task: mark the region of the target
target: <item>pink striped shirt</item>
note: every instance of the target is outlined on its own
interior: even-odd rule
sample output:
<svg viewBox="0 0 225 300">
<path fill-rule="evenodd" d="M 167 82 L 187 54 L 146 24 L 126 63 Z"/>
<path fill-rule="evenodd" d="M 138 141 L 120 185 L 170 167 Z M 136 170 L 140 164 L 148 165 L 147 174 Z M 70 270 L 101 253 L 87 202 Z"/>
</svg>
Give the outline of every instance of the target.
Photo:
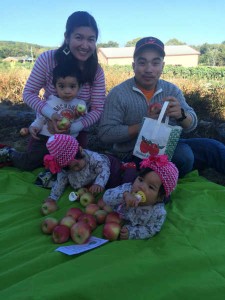
<svg viewBox="0 0 225 300">
<path fill-rule="evenodd" d="M 41 89 L 44 88 L 44 100 L 48 98 L 51 94 L 57 96 L 56 90 L 52 83 L 52 73 L 53 69 L 56 65 L 55 61 L 54 56 L 56 50 L 48 50 L 50 51 L 43 52 L 37 59 L 29 77 L 27 81 L 23 92 L 23 96 L 24 102 L 36 111 L 49 118 L 51 118 L 51 116 L 55 111 L 48 105 L 46 101 L 41 100 L 39 96 L 38 96 Z M 88 109 L 88 113 L 81 119 L 81 129 L 86 128 L 97 122 L 99 119 L 104 107 L 105 97 L 105 78 L 104 73 L 102 69 L 99 64 L 94 80 L 92 87 L 88 82 L 84 84 L 79 91 L 77 98 L 85 101 Z"/>
</svg>

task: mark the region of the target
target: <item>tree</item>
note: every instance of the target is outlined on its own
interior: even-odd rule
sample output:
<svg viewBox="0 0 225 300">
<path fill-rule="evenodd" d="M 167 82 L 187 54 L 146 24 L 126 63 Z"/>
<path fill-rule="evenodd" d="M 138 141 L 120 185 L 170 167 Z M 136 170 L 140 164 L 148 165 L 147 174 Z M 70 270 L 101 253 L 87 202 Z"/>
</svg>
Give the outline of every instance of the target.
<svg viewBox="0 0 225 300">
<path fill-rule="evenodd" d="M 218 61 L 218 65 L 221 66 L 225 66 L 225 43 L 223 44 L 221 44 L 219 48 Z"/>
<path fill-rule="evenodd" d="M 126 47 L 134 47 L 137 42 L 137 41 L 141 39 L 141 37 L 137 38 L 136 38 L 132 40 L 127 42 L 125 46 Z"/>
<path fill-rule="evenodd" d="M 44 47 L 39 45 L 21 42 L 5 41 L 0 41 L 0 59 L 3 59 L 10 56 L 15 57 L 27 56 L 31 56 L 31 47 L 32 49 L 32 53 L 34 58 L 35 58 L 41 53 L 47 50 L 52 49 L 51 47 Z"/>
<path fill-rule="evenodd" d="M 178 40 L 175 38 L 169 40 L 164 44 L 167 45 L 185 45 L 187 44 L 183 42 Z"/>
<path fill-rule="evenodd" d="M 199 52 L 200 52 L 200 47 L 202 46 L 196 45 L 198 46 L 194 45 L 189 45 L 189 46 Z"/>
<path fill-rule="evenodd" d="M 101 43 L 97 44 L 97 48 L 104 48 L 115 47 L 119 47 L 119 44 L 117 42 L 111 41 L 106 42 L 108 43 Z"/>
<path fill-rule="evenodd" d="M 200 47 L 200 51 L 201 55 L 200 56 L 199 63 L 210 66 L 224 66 L 225 64 L 225 45 L 223 44 L 209 44 L 205 43 Z"/>
</svg>

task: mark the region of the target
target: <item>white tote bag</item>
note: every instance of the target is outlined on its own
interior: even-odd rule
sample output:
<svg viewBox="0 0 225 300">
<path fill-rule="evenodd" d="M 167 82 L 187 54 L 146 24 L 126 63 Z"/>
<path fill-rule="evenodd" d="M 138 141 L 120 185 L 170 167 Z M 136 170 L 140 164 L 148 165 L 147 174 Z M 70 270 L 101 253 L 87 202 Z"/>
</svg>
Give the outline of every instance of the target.
<svg viewBox="0 0 225 300">
<path fill-rule="evenodd" d="M 169 102 L 165 101 L 159 115 L 158 120 L 153 119 L 149 118 L 144 118 L 142 127 L 140 131 L 132 154 L 142 159 L 149 157 L 151 155 L 164 154 L 168 155 L 168 159 L 171 160 L 172 157 L 182 131 L 182 126 L 173 126 L 169 125 L 169 117 L 165 117 L 165 123 L 162 122 L 164 116 Z"/>
</svg>

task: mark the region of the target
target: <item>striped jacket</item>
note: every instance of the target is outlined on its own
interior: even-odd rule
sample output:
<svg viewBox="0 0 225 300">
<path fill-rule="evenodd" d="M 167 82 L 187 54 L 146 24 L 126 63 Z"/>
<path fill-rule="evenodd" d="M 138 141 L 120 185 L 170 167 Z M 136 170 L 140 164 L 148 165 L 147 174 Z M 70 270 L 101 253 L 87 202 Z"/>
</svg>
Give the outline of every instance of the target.
<svg viewBox="0 0 225 300">
<path fill-rule="evenodd" d="M 56 50 L 50 50 L 41 54 L 36 61 L 34 66 L 24 88 L 23 96 L 24 102 L 32 108 L 37 112 L 40 113 L 46 117 L 51 118 L 51 115 L 55 112 L 53 108 L 49 106 L 46 101 L 41 101 L 38 96 L 41 89 L 43 88 L 45 92 L 44 95 L 44 100 L 48 98 L 51 94 L 57 96 L 55 88 L 52 83 L 52 73 L 53 69 L 56 65 L 55 61 L 54 56 Z M 92 87 L 89 83 L 85 83 L 80 89 L 77 98 L 85 101 L 88 109 L 88 113 L 84 116 L 80 122 L 79 127 L 79 131 L 90 126 L 98 121 L 102 112 L 104 107 L 105 97 L 105 80 L 104 73 L 102 69 L 99 64 Z"/>
</svg>

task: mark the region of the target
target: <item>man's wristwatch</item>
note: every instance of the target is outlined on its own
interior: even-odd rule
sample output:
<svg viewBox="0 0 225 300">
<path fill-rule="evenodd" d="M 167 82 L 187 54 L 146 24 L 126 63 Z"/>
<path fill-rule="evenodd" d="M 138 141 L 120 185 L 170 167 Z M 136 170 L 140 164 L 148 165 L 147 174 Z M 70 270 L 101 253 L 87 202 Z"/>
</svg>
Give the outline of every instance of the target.
<svg viewBox="0 0 225 300">
<path fill-rule="evenodd" d="M 182 122 L 183 120 L 187 118 L 187 117 L 185 113 L 183 108 L 181 108 L 181 114 L 182 116 L 178 119 L 177 120 L 178 122 Z"/>
</svg>

